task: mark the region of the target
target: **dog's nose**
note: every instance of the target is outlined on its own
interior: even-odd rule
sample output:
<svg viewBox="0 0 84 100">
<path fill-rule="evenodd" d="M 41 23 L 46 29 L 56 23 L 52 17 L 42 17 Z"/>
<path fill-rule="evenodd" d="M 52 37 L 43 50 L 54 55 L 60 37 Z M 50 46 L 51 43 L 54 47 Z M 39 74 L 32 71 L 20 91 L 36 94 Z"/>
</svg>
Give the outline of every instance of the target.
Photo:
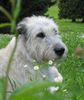
<svg viewBox="0 0 84 100">
<path fill-rule="evenodd" d="M 56 53 L 58 56 L 62 56 L 64 54 L 65 48 L 61 47 L 58 47 L 54 48 L 55 55 Z"/>
</svg>

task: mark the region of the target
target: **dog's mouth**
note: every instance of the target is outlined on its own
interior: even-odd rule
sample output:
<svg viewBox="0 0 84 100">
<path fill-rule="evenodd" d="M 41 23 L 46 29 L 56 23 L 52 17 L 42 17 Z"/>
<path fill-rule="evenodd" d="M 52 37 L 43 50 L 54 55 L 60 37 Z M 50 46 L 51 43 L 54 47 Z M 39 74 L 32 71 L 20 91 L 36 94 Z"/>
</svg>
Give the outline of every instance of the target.
<svg viewBox="0 0 84 100">
<path fill-rule="evenodd" d="M 66 58 L 65 54 L 66 56 L 65 52 L 62 56 L 54 55 L 50 56 L 50 59 L 49 57 L 49 56 L 45 55 L 47 56 L 43 56 L 41 60 L 36 60 L 35 62 L 39 65 L 47 65 L 49 61 L 50 60 L 52 60 L 53 63 L 55 63 L 64 58 Z"/>
<path fill-rule="evenodd" d="M 45 58 L 41 59 L 43 60 L 37 63 L 43 64 L 41 63 L 48 63 L 49 61 L 53 61 L 51 62 L 55 63 L 59 60 L 63 58 L 62 56 L 56 56 L 56 57 L 49 59 Z"/>
</svg>

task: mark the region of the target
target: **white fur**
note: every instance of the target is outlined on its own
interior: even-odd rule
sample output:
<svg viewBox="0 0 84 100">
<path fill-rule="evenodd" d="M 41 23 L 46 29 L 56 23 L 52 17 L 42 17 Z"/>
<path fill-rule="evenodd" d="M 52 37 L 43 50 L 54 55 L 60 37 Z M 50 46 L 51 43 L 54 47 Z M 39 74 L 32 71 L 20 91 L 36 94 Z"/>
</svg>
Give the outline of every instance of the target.
<svg viewBox="0 0 84 100">
<path fill-rule="evenodd" d="M 56 45 L 57 44 L 58 44 L 62 45 L 65 49 L 65 51 L 62 57 L 66 55 L 67 51 L 67 49 L 65 45 L 59 35 L 58 27 L 55 22 L 51 19 L 41 16 L 31 16 L 33 17 L 28 17 L 24 19 L 18 24 L 17 29 L 18 30 L 25 28 L 22 34 L 20 35 L 19 36 L 16 50 L 15 54 L 13 58 L 12 65 L 10 70 L 9 77 L 13 85 L 13 81 L 15 81 L 16 85 L 16 87 L 18 87 L 29 81 L 38 79 L 39 80 L 43 80 L 42 76 L 40 75 L 40 71 L 38 77 L 34 77 L 36 76 L 36 72 L 33 67 L 34 67 L 33 62 L 33 60 L 37 60 L 35 61 L 40 62 L 47 60 L 51 60 L 55 59 L 55 60 L 59 58 L 58 55 L 55 54 L 54 50 L 53 50 Z M 10 56 L 15 44 L 16 38 L 15 36 L 10 42 L 6 48 L 0 50 L 0 75 L 1 77 L 5 76 L 6 67 Z M 45 33 L 45 38 L 41 39 L 36 36 L 39 32 L 41 32 Z M 42 73 L 43 71 L 47 73 L 47 71 L 45 71 L 50 69 L 48 69 L 42 68 Z M 56 71 L 57 73 L 55 74 L 61 75 L 58 71 Z M 56 81 L 61 81 L 64 79 L 60 78 L 62 79 L 60 79 Z M 11 88 L 10 82 L 9 84 L 9 88 Z M 23 66 L 27 65 L 26 66 L 26 67 Z M 41 72 L 41 69 L 40 70 Z"/>
</svg>

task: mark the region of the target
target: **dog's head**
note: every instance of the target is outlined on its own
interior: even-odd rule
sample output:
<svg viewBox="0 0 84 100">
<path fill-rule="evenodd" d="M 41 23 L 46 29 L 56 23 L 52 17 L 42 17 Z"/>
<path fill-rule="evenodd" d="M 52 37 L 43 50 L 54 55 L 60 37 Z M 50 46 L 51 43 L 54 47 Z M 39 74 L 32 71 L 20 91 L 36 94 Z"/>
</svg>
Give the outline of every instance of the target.
<svg viewBox="0 0 84 100">
<path fill-rule="evenodd" d="M 58 27 L 57 25 L 53 20 L 46 17 L 40 16 L 34 16 L 30 17 L 27 17 L 20 22 L 17 27 L 17 29 L 21 34 L 24 39 L 24 40 L 28 54 L 30 54 L 30 55 L 32 58 L 38 60 L 36 61 L 41 61 L 47 59 L 45 60 L 50 60 L 51 58 L 51 60 L 60 58 L 66 56 L 67 52 L 67 48 L 65 44 L 63 42 L 59 34 Z"/>
</svg>

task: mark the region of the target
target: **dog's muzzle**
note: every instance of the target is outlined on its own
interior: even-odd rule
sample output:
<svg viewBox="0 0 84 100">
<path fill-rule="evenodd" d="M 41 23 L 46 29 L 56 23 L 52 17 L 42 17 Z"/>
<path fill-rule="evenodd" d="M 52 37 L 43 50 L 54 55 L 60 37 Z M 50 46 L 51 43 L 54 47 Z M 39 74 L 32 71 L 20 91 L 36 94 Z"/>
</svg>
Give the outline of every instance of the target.
<svg viewBox="0 0 84 100">
<path fill-rule="evenodd" d="M 60 44 L 56 44 L 54 48 L 54 51 L 56 55 L 60 57 L 63 56 L 64 52 L 65 52 L 65 48 Z"/>
</svg>

